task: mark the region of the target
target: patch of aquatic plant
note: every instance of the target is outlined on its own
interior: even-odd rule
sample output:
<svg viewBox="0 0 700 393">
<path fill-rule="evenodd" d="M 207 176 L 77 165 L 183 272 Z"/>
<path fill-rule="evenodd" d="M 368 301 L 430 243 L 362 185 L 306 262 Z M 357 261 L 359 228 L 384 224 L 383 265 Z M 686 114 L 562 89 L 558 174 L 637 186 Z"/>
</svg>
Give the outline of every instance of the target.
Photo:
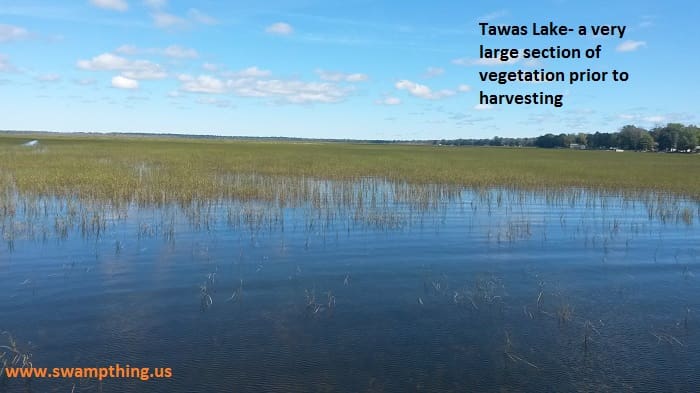
<svg viewBox="0 0 700 393">
<path fill-rule="evenodd" d="M 239 286 L 234 289 L 232 295 L 225 301 L 230 302 L 240 302 L 242 298 L 243 290 L 243 281 L 241 278 L 240 281 Z"/>
<path fill-rule="evenodd" d="M 268 194 L 248 193 L 244 196 L 226 192 L 212 199 L 203 195 L 193 199 L 170 198 L 166 192 L 155 205 L 132 199 L 120 201 L 81 197 L 77 195 L 56 196 L 20 193 L 5 190 L 0 209 L 0 230 L 7 249 L 12 249 L 19 239 L 46 241 L 51 236 L 64 241 L 77 231 L 83 238 L 102 239 L 114 225 L 132 216 L 138 219 L 138 238 L 160 237 L 171 243 L 176 242 L 177 230 L 182 226 L 197 231 L 211 231 L 223 222 L 233 229 L 246 231 L 252 239 L 264 231 L 285 231 L 285 209 L 292 208 L 304 212 L 302 229 L 311 236 L 317 234 L 324 239 L 326 235 L 356 229 L 371 229 L 394 231 L 410 228 L 415 224 L 422 225 L 424 219 L 441 220 L 449 206 L 459 206 L 463 215 L 475 215 L 485 210 L 492 219 L 488 226 L 487 238 L 500 244 L 528 240 L 540 234 L 545 242 L 548 236 L 547 226 L 558 224 L 558 230 L 574 230 L 573 237 L 581 237 L 587 247 L 601 247 L 607 255 L 619 236 L 629 227 L 625 247 L 629 249 L 630 237 L 644 228 L 638 221 L 628 222 L 624 212 L 630 209 L 646 209 L 650 221 L 682 223 L 693 226 L 693 217 L 700 207 L 697 202 L 662 193 L 630 194 L 612 194 L 581 189 L 529 191 L 515 188 L 467 189 L 448 184 L 419 184 L 370 178 L 330 181 L 305 177 L 287 178 L 256 175 L 237 175 L 226 178 L 232 183 L 225 188 L 230 190 L 251 187 Z M 533 208 L 544 204 L 549 209 L 562 209 L 558 223 L 538 222 Z M 567 211 L 585 207 L 589 213 L 577 223 L 568 221 Z M 590 222 L 602 221 L 605 227 L 592 227 Z"/>
<path fill-rule="evenodd" d="M 0 332 L 0 337 L 6 337 L 6 342 L 0 346 L 0 379 L 4 379 L 5 375 L 5 368 L 9 367 L 18 368 L 33 368 L 32 357 L 32 352 L 26 349 L 21 348 L 12 334 L 6 331 Z"/>
<path fill-rule="evenodd" d="M 492 309 L 494 306 L 498 306 L 499 310 L 503 310 L 505 291 L 505 286 L 501 279 L 493 275 L 478 275 L 471 284 L 467 285 L 460 289 L 448 291 L 448 286 L 439 281 L 432 281 L 433 288 L 441 293 L 451 294 L 452 303 L 461 306 L 465 306 L 474 310 Z"/>
<path fill-rule="evenodd" d="M 521 356 L 517 354 L 514 350 L 512 341 L 509 332 L 505 330 L 505 341 L 503 347 L 503 355 L 506 368 L 509 362 L 516 363 L 521 363 L 536 369 L 538 369 L 538 367 Z"/>
<path fill-rule="evenodd" d="M 204 311 L 208 310 L 213 304 L 213 300 L 212 293 L 216 291 L 214 287 L 216 280 L 216 271 L 208 274 L 205 282 L 200 285 L 200 310 Z"/>
<path fill-rule="evenodd" d="M 565 325 L 571 322 L 573 318 L 575 308 L 567 302 L 563 301 L 558 307 L 556 311 L 557 320 L 560 325 Z"/>
<path fill-rule="evenodd" d="M 336 305 L 336 298 L 332 291 L 327 291 L 319 296 L 317 296 L 315 288 L 310 289 L 312 290 L 305 289 L 304 293 L 305 301 L 305 310 L 307 314 L 312 316 L 331 315 L 335 309 Z"/>
<path fill-rule="evenodd" d="M 600 335 L 599 331 L 596 327 L 590 320 L 585 320 L 583 328 L 583 347 L 585 352 L 588 352 L 590 346 L 593 341 L 593 335 Z"/>
<path fill-rule="evenodd" d="M 677 337 L 669 333 L 661 331 L 653 331 L 649 333 L 656 339 L 658 344 L 664 343 L 672 346 L 678 346 L 682 347 L 685 345 Z"/>
</svg>

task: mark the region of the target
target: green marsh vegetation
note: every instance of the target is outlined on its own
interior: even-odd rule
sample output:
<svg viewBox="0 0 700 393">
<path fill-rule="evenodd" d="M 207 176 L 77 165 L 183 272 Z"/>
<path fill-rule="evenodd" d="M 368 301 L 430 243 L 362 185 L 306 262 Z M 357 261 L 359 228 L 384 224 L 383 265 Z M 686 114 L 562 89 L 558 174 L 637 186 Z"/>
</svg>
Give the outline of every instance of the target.
<svg viewBox="0 0 700 393">
<path fill-rule="evenodd" d="M 232 141 L 227 140 L 40 135 L 38 148 L 21 147 L 32 136 L 0 135 L 0 187 L 3 201 L 7 199 L 8 192 L 36 195 L 73 196 L 119 203 L 160 204 L 172 202 L 187 204 L 197 201 L 227 198 L 278 200 L 313 197 L 298 180 L 304 178 L 350 181 L 371 178 L 414 184 L 438 184 L 479 188 L 556 189 L 581 188 L 622 192 L 656 191 L 700 199 L 700 182 L 691 181 L 700 168 L 698 155 L 681 155 L 625 152 L 498 148 L 463 148 L 431 146 Z"/>
</svg>

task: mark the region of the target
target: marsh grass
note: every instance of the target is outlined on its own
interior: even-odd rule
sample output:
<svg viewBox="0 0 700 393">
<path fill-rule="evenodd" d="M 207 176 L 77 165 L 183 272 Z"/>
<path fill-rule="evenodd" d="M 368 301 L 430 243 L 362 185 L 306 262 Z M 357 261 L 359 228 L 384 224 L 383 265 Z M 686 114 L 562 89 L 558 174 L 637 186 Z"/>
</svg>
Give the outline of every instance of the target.
<svg viewBox="0 0 700 393">
<path fill-rule="evenodd" d="M 200 310 L 205 311 L 209 309 L 213 304 L 213 299 L 212 295 L 215 291 L 216 272 L 212 272 L 207 275 L 207 279 L 204 283 L 200 285 Z"/>
<path fill-rule="evenodd" d="M 574 313 L 574 307 L 567 302 L 562 302 L 558 307 L 556 311 L 557 319 L 560 326 L 565 325 L 572 321 Z"/>
<path fill-rule="evenodd" d="M 448 184 L 463 187 L 487 188 L 556 189 L 582 188 L 599 190 L 668 192 L 695 198 L 700 197 L 700 183 L 686 180 L 700 169 L 700 161 L 696 156 L 644 154 L 613 154 L 597 151 L 580 153 L 563 150 L 490 148 L 455 148 L 401 145 L 376 145 L 341 143 L 297 143 L 232 141 L 192 139 L 40 135 L 44 151 L 40 155 L 19 146 L 30 136 L 6 134 L 0 136 L 0 189 L 14 189 L 22 194 L 73 195 L 115 201 L 134 201 L 145 204 L 162 204 L 172 201 L 185 202 L 226 197 L 288 200 L 305 191 L 296 187 L 270 187 L 263 178 L 309 178 L 336 180 L 382 179 L 417 184 Z M 501 202 L 495 197 L 492 204 L 496 206 Z M 249 177 L 252 173 L 263 177 Z"/>
<path fill-rule="evenodd" d="M 583 346 L 584 352 L 588 353 L 590 344 L 593 340 L 592 339 L 593 334 L 599 335 L 600 333 L 593 323 L 589 320 L 585 320 L 583 327 Z"/>
<path fill-rule="evenodd" d="M 594 205 L 598 207 L 591 217 L 603 220 L 603 232 L 581 222 L 554 231 L 572 231 L 572 237 L 583 236 L 587 247 L 600 247 L 606 257 L 613 251 L 625 224 L 624 218 L 615 217 L 606 218 L 606 211 L 617 206 L 611 206 L 611 198 L 624 209 L 629 204 L 643 204 L 651 214 L 650 220 L 658 220 L 665 224 L 671 215 L 681 224 L 683 215 L 694 203 L 677 197 L 646 194 L 632 202 L 626 197 L 573 189 L 565 192 L 494 189 L 488 190 L 466 190 L 447 185 L 397 183 L 379 179 L 353 181 L 330 181 L 306 178 L 302 179 L 258 179 L 269 187 L 276 183 L 285 189 L 296 187 L 300 189 L 291 200 L 244 200 L 236 199 L 196 200 L 185 203 L 170 202 L 160 206 L 142 206 L 132 201 L 127 204 L 91 199 L 84 200 L 76 196 L 67 197 L 13 194 L 6 205 L 13 208 L 0 209 L 0 228 L 7 250 L 13 251 L 17 240 L 36 240 L 45 242 L 52 236 L 63 241 L 68 240 L 73 232 L 85 238 L 99 241 L 116 225 L 133 215 L 137 218 L 137 239 L 159 237 L 172 245 L 176 243 L 178 229 L 186 226 L 195 231 L 210 232 L 224 223 L 231 229 L 247 233 L 253 243 L 265 233 L 285 232 L 285 209 L 292 208 L 302 213 L 302 220 L 292 219 L 294 232 L 300 225 L 305 238 L 304 247 L 307 251 L 319 241 L 325 246 L 329 236 L 334 234 L 337 242 L 340 233 L 356 230 L 399 231 L 416 226 L 422 227 L 427 216 L 438 229 L 445 221 L 447 206 L 469 206 L 470 210 L 461 210 L 464 215 L 475 214 L 481 209 L 491 210 L 494 215 L 488 226 L 488 240 L 511 245 L 530 239 L 537 228 L 542 231 L 543 247 L 548 238 L 548 223 L 533 221 L 532 208 L 544 202 L 548 208 L 563 209 Z M 634 231 L 632 227 L 625 244 L 628 252 Z M 122 243 L 115 243 L 114 255 L 122 253 Z M 559 221 L 566 220 L 563 212 Z"/>
<path fill-rule="evenodd" d="M 238 287 L 234 289 L 232 295 L 225 301 L 230 302 L 240 302 L 242 297 L 243 291 L 243 279 L 240 279 L 240 282 Z"/>
<path fill-rule="evenodd" d="M 321 297 L 317 297 L 315 287 L 310 290 L 308 289 L 304 289 L 305 305 L 305 311 L 307 316 L 319 317 L 324 314 L 331 317 L 336 307 L 336 298 L 331 290 L 326 291 Z"/>
<path fill-rule="evenodd" d="M 651 334 L 653 336 L 657 339 L 657 344 L 665 343 L 671 346 L 677 345 L 681 347 L 686 346 L 678 338 L 671 334 L 666 332 L 658 331 L 652 331 Z"/>
<path fill-rule="evenodd" d="M 460 289 L 451 290 L 446 277 L 441 280 L 433 280 L 424 284 L 424 292 L 450 297 L 452 303 L 476 312 L 493 310 L 495 308 L 499 311 L 503 311 L 505 307 L 505 287 L 503 281 L 494 275 L 490 274 L 478 274 L 471 284 L 466 285 Z"/>
<path fill-rule="evenodd" d="M 515 353 L 509 332 L 505 330 L 505 339 L 503 347 L 503 352 L 504 364 L 506 368 L 509 362 L 518 363 L 522 363 L 527 365 L 533 368 L 538 369 L 538 367 L 532 363 Z"/>
<path fill-rule="evenodd" d="M 32 357 L 32 352 L 21 348 L 12 334 L 6 331 L 0 332 L 0 336 L 5 336 L 7 340 L 6 344 L 0 345 L 0 379 L 4 379 L 5 375 L 5 368 L 10 367 L 29 368 L 33 368 Z"/>
</svg>

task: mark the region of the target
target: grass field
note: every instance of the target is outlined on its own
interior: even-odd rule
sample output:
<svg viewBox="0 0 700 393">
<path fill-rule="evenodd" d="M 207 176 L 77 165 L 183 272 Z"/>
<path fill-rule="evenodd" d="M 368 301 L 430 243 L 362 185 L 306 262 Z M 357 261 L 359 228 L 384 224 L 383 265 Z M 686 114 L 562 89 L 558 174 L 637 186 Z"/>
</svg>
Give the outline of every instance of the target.
<svg viewBox="0 0 700 393">
<path fill-rule="evenodd" d="M 12 190 L 30 194 L 64 195 L 123 201 L 188 201 L 205 198 L 247 197 L 268 199 L 278 197 L 279 180 L 263 181 L 257 177 L 275 179 L 308 177 L 337 180 L 353 180 L 370 177 L 420 184 L 430 183 L 474 187 L 509 187 L 527 189 L 563 189 L 578 187 L 609 191 L 657 191 L 700 199 L 700 184 L 696 177 L 700 170 L 700 155 L 503 148 L 465 148 L 407 145 L 372 145 L 368 144 L 267 142 L 169 138 L 39 135 L 40 147 L 32 148 L 20 146 L 34 136 L 0 133 L 0 184 L 6 193 Z"/>
</svg>

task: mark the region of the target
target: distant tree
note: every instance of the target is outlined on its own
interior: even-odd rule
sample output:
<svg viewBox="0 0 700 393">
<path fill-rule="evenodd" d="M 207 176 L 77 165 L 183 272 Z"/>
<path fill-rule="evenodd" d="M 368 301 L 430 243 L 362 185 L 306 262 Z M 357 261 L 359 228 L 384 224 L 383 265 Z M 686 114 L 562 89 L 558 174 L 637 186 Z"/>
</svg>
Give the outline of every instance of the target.
<svg viewBox="0 0 700 393">
<path fill-rule="evenodd" d="M 696 145 L 691 148 L 693 149 L 699 145 L 700 145 L 700 128 L 694 125 L 685 126 L 687 127 L 685 128 L 695 135 L 695 139 Z"/>
<path fill-rule="evenodd" d="M 650 133 L 646 132 L 644 132 L 640 137 L 638 150 L 648 151 L 653 150 L 654 146 L 654 140 Z"/>
<path fill-rule="evenodd" d="M 589 148 L 596 149 L 603 147 L 599 145 L 599 140 L 601 133 L 599 132 L 594 133 L 596 134 L 588 134 L 587 137 L 587 144 Z"/>
<path fill-rule="evenodd" d="M 618 139 L 619 147 L 630 150 L 645 150 L 649 148 L 653 142 L 649 143 L 647 137 L 648 133 L 645 129 L 630 125 L 625 125 L 618 134 Z M 641 145 L 643 140 L 644 140 L 646 146 Z"/>
<path fill-rule="evenodd" d="M 697 133 L 692 129 L 688 127 L 684 127 L 679 133 L 677 144 L 677 150 L 694 150 L 698 143 Z"/>
<path fill-rule="evenodd" d="M 543 135 L 536 138 L 535 142 L 535 146 L 542 148 L 551 148 L 556 147 L 558 142 L 556 136 L 550 133 Z"/>
<path fill-rule="evenodd" d="M 659 150 L 666 150 L 677 149 L 680 135 L 684 128 L 683 124 L 675 123 L 669 123 L 664 127 L 656 130 L 657 140 Z"/>
<path fill-rule="evenodd" d="M 564 147 L 568 148 L 571 144 L 575 142 L 575 136 L 570 134 L 563 134 L 563 133 L 558 136 L 559 142 L 559 147 Z"/>
<path fill-rule="evenodd" d="M 460 139 L 432 141 L 433 144 L 460 146 L 510 146 L 514 147 L 567 148 L 572 144 L 582 144 L 591 149 L 605 149 L 615 147 L 631 150 L 653 150 L 656 146 L 660 150 L 678 149 L 683 150 L 693 149 L 700 144 L 700 128 L 693 125 L 686 126 L 678 123 L 670 123 L 663 127 L 657 127 L 649 131 L 643 128 L 632 125 L 623 126 L 618 133 L 587 133 L 567 134 L 563 133 L 557 134 L 548 133 L 534 138 L 512 138 L 495 136 L 490 139 L 483 138 L 479 139 Z"/>
<path fill-rule="evenodd" d="M 617 146 L 615 134 L 607 133 L 603 133 L 597 132 L 588 136 L 588 144 L 590 148 L 597 149 L 604 149 L 612 147 Z"/>
<path fill-rule="evenodd" d="M 619 142 L 618 139 L 619 139 L 617 134 L 615 133 L 604 133 L 604 141 L 606 142 L 606 146 L 609 147 L 614 147 L 618 146 Z"/>
</svg>

